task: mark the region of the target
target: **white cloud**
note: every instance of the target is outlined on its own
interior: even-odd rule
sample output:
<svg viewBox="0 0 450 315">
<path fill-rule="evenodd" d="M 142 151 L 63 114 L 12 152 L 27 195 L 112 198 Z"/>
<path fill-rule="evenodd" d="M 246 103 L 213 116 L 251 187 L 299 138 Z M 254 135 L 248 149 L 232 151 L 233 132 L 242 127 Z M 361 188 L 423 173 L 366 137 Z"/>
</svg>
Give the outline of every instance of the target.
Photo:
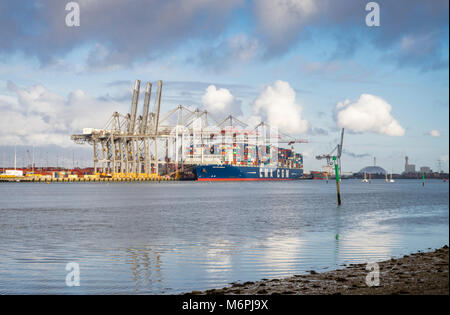
<svg viewBox="0 0 450 315">
<path fill-rule="evenodd" d="M 261 28 L 272 40 L 278 41 L 282 41 L 284 37 L 287 33 L 291 33 L 307 22 L 309 17 L 313 16 L 317 11 L 316 3 L 312 0 L 260 0 L 255 3 L 256 12 Z"/>
<path fill-rule="evenodd" d="M 79 90 L 70 93 L 66 98 L 50 91 L 42 85 L 35 85 L 25 88 L 19 87 L 9 81 L 7 88 L 17 96 L 0 95 L 0 123 L 2 127 L 0 133 L 0 145 L 57 145 L 65 147 L 73 145 L 70 139 L 70 133 L 80 133 L 82 128 L 88 127 L 103 128 L 109 117 L 116 110 L 127 108 L 114 102 L 96 99 Z"/>
<path fill-rule="evenodd" d="M 266 119 L 268 124 L 272 126 L 277 127 L 282 131 L 290 133 L 302 133 L 307 131 L 309 125 L 307 121 L 302 118 L 302 107 L 296 103 L 296 93 L 291 87 L 288 82 L 278 80 L 271 85 L 267 86 L 253 103 L 253 116 L 262 116 L 263 119 Z"/>
<path fill-rule="evenodd" d="M 248 117 L 243 117 L 241 109 L 241 102 L 237 100 L 228 89 L 222 88 L 217 89 L 215 85 L 209 85 L 202 97 L 202 103 L 206 109 L 216 118 L 220 120 L 231 113 L 240 120 L 245 122 L 250 126 L 254 126 L 263 121 L 267 122 L 271 126 L 277 127 L 282 131 L 290 133 L 299 133 L 306 132 L 309 125 L 307 121 L 302 118 L 302 107 L 296 103 L 295 99 L 296 95 L 295 91 L 290 87 L 289 83 L 281 81 L 277 81 L 266 87 L 255 100 L 252 105 L 252 114 Z"/>
<path fill-rule="evenodd" d="M 431 130 L 429 133 L 430 136 L 436 137 L 440 137 L 441 134 L 440 133 L 438 130 Z"/>
<path fill-rule="evenodd" d="M 403 136 L 405 133 L 405 129 L 401 126 L 397 120 L 392 117 L 391 113 L 392 106 L 380 97 L 368 94 L 362 94 L 358 100 L 354 102 L 347 100 L 340 102 L 336 105 L 336 115 L 337 123 L 340 128 L 346 128 L 356 132 L 373 132 L 390 136 Z"/>
<path fill-rule="evenodd" d="M 211 113 L 217 119 L 221 119 L 230 114 L 236 115 L 237 116 L 241 114 L 241 102 L 236 100 L 235 98 L 228 89 L 222 88 L 217 89 L 215 85 L 211 85 L 206 89 L 205 93 L 202 97 L 202 103 L 207 111 Z"/>
</svg>

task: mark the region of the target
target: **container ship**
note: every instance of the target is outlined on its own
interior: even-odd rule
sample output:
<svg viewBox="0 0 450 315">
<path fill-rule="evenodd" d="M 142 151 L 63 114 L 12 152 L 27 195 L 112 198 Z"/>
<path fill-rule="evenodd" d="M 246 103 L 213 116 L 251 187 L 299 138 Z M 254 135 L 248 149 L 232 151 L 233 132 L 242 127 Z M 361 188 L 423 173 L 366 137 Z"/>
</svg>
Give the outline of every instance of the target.
<svg viewBox="0 0 450 315">
<path fill-rule="evenodd" d="M 197 165 L 195 168 L 196 177 L 198 181 L 245 181 L 268 180 L 291 180 L 300 179 L 303 175 L 303 156 L 289 149 L 278 148 L 278 159 L 271 163 L 269 159 L 264 163 L 258 163 L 258 161 L 250 162 L 233 160 L 231 163 L 225 162 L 221 164 Z"/>
<path fill-rule="evenodd" d="M 328 172 L 326 171 L 311 171 L 310 174 L 312 179 L 315 180 L 328 180 L 329 178 Z"/>
</svg>

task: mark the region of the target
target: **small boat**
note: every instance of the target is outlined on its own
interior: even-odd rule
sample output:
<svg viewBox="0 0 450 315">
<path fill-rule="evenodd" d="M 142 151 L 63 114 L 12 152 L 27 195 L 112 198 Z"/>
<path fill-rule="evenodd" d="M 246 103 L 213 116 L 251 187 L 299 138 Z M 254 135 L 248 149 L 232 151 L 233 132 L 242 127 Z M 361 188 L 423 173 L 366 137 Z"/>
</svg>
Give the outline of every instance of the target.
<svg viewBox="0 0 450 315">
<path fill-rule="evenodd" d="M 363 183 L 367 183 L 368 181 L 366 176 L 366 172 L 364 172 L 364 177 L 362 181 Z"/>
<path fill-rule="evenodd" d="M 391 170 L 390 179 L 390 183 L 394 183 L 395 181 L 393 178 L 392 172 Z"/>
</svg>

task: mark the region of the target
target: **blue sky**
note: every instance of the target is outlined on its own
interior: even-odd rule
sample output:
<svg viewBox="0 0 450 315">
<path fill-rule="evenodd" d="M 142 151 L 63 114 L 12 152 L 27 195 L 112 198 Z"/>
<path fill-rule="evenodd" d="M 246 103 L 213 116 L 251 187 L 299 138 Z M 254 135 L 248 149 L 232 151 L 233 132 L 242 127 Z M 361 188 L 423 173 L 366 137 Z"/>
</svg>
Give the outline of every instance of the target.
<svg viewBox="0 0 450 315">
<path fill-rule="evenodd" d="M 368 27 L 365 23 L 367 1 L 296 0 L 224 1 L 207 0 L 133 1 L 77 1 L 80 7 L 80 27 L 67 27 L 65 6 L 69 1 L 45 0 L 4 2 L 0 4 L 0 137 L 1 161 L 11 161 L 11 150 L 15 143 L 22 154 L 34 145 L 36 150 L 51 152 L 50 164 L 55 163 L 55 153 L 71 161 L 73 155 L 88 164 L 90 150 L 70 143 L 69 134 L 81 131 L 82 127 L 103 127 L 108 117 L 116 110 L 125 113 L 129 110 L 133 80 L 164 81 L 162 112 L 168 111 L 178 104 L 207 108 L 212 112 L 222 105 L 246 119 L 256 116 L 274 121 L 280 120 L 273 108 L 293 119 L 279 122 L 293 135 L 309 139 L 310 143 L 297 145 L 296 150 L 305 153 L 305 170 L 319 169 L 322 163 L 314 159 L 315 155 L 330 151 L 337 141 L 340 126 L 346 126 L 344 171 L 357 171 L 364 166 L 372 164 L 374 155 L 378 164 L 389 170 L 402 172 L 405 154 L 418 166 L 426 165 L 436 169 L 439 158 L 443 167 L 448 172 L 449 133 L 449 68 L 448 64 L 449 44 L 448 1 L 377 1 L 380 7 L 380 27 Z M 206 89 L 213 84 L 217 92 L 205 101 Z M 255 104 L 266 104 L 257 111 Z M 336 108 L 340 101 L 345 107 Z"/>
</svg>

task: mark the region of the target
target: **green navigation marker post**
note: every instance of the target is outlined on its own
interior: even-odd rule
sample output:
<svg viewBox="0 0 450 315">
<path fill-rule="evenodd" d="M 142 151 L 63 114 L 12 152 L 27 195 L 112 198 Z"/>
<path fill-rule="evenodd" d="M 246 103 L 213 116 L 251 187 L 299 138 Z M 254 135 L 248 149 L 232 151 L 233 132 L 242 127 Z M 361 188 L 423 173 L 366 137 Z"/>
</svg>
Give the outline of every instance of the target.
<svg viewBox="0 0 450 315">
<path fill-rule="evenodd" d="M 336 161 L 336 156 L 333 156 L 333 159 L 335 167 L 336 183 L 337 192 L 337 196 L 338 206 L 342 205 L 341 204 L 340 189 L 340 188 L 339 167 Z"/>
<path fill-rule="evenodd" d="M 425 174 L 423 171 L 422 176 L 422 186 L 424 186 L 425 182 Z"/>
</svg>

